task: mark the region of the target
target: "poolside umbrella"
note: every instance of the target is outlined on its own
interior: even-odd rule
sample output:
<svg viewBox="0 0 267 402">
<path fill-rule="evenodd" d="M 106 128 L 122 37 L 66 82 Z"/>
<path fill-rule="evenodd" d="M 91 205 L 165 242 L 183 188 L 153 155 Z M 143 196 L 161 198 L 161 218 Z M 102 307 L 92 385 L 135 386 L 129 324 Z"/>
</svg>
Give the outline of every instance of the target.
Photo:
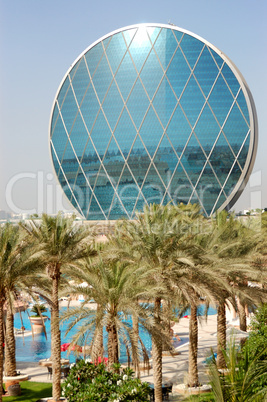
<svg viewBox="0 0 267 402">
<path fill-rule="evenodd" d="M 70 349 L 70 343 L 65 343 L 61 345 L 61 351 L 64 352 L 69 351 L 67 350 L 82 352 L 82 347 L 79 345 L 75 345 L 77 344 L 72 345 Z"/>
<path fill-rule="evenodd" d="M 229 328 L 226 330 L 226 334 L 227 338 L 235 337 L 239 339 L 244 338 L 245 338 L 249 337 L 249 333 L 241 330 L 237 328 Z"/>
<path fill-rule="evenodd" d="M 102 361 L 102 358 L 101 357 L 97 357 L 99 358 L 95 360 L 95 365 L 102 363 L 104 363 L 106 366 L 108 362 L 108 358 L 104 357 Z"/>
<path fill-rule="evenodd" d="M 68 349 L 70 345 L 70 343 L 65 343 L 61 345 L 61 352 L 66 352 Z"/>
<path fill-rule="evenodd" d="M 83 282 L 77 286 L 81 287 L 88 287 L 89 286 L 87 282 Z"/>
</svg>

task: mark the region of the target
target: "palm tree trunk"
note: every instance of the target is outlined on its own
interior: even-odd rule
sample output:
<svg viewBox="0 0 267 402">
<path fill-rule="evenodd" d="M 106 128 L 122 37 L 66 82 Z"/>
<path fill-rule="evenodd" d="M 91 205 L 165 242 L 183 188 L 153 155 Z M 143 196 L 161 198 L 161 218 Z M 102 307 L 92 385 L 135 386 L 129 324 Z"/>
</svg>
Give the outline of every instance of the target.
<svg viewBox="0 0 267 402">
<path fill-rule="evenodd" d="M 111 369 L 112 364 L 117 363 L 119 363 L 118 343 L 118 339 L 116 327 L 114 323 L 111 323 L 111 324 L 107 326 L 108 338 L 108 357 L 109 369 Z"/>
<path fill-rule="evenodd" d="M 53 382 L 53 401 L 56 401 L 60 399 L 61 391 L 61 339 L 59 323 L 59 314 L 58 291 L 60 273 L 59 269 L 55 269 L 55 273 L 52 277 L 52 300 L 51 323 L 51 344 L 52 360 Z"/>
<path fill-rule="evenodd" d="M 169 316 L 170 318 L 170 302 L 168 301 L 163 300 L 162 303 L 163 316 L 164 324 L 164 330 L 167 340 L 170 336 L 171 328 L 170 321 Z M 165 351 L 169 352 L 170 350 L 170 346 L 165 343 L 163 343 L 163 352 Z"/>
<path fill-rule="evenodd" d="M 101 307 L 98 303 L 97 305 L 97 309 L 96 314 L 98 324 L 96 326 L 97 331 L 96 332 L 96 337 L 94 342 L 93 343 L 92 353 L 91 357 L 93 362 L 95 361 L 97 362 L 99 358 L 103 361 L 104 346 L 103 345 L 103 327 L 102 323 L 98 318 Z"/>
<path fill-rule="evenodd" d="M 162 341 L 154 336 L 152 336 L 152 348 L 153 370 L 154 392 L 155 396 L 155 402 L 162 402 Z M 154 309 L 154 317 L 157 322 L 160 322 L 160 312 L 161 300 L 160 298 L 156 298 L 154 304 L 155 302 Z"/>
<path fill-rule="evenodd" d="M 8 376 L 16 376 L 16 356 L 14 329 L 14 316 L 9 302 L 7 301 L 6 323 L 6 327 L 5 348 L 5 375 Z"/>
<path fill-rule="evenodd" d="M 96 359 L 100 358 L 102 362 L 103 360 L 104 351 L 103 340 L 103 327 L 101 326 L 98 331 L 97 336 L 96 342 L 97 346 Z"/>
<path fill-rule="evenodd" d="M 101 321 L 99 328 L 98 336 L 97 340 L 98 352 L 98 357 L 102 358 L 101 359 L 102 362 L 103 360 L 104 348 L 103 331 L 103 325 Z M 97 312 L 98 314 L 100 310 L 101 312 L 101 307 L 98 303 L 97 306 Z"/>
<path fill-rule="evenodd" d="M 219 302 L 217 314 L 217 364 L 218 368 L 226 368 L 226 364 L 223 352 L 226 348 L 226 321 L 225 302 L 224 301 L 220 302 Z"/>
<path fill-rule="evenodd" d="M 246 317 L 245 304 L 240 301 L 239 301 L 238 305 L 239 317 L 240 330 L 245 331 L 247 331 L 247 321 Z"/>
<path fill-rule="evenodd" d="M 133 314 L 132 321 L 133 329 L 135 345 L 138 351 L 139 330 L 138 318 L 134 315 Z M 139 364 L 138 359 L 134 359 L 134 369 L 137 377 L 140 378 L 140 368 Z"/>
<path fill-rule="evenodd" d="M 246 333 L 247 329 L 247 324 L 246 309 L 246 305 L 239 300 L 238 306 L 239 316 L 239 324 L 240 330 L 245 331 Z M 243 348 L 246 343 L 247 338 L 242 338 L 240 341 L 241 348 Z"/>
<path fill-rule="evenodd" d="M 2 299 L 0 302 L 0 402 L 2 402 L 3 381 L 3 368 L 4 354 L 4 350 L 3 345 L 4 341 L 3 322 L 4 324 L 3 312 L 3 308 L 4 302 Z"/>
<path fill-rule="evenodd" d="M 197 307 L 193 302 L 191 305 L 191 312 L 189 324 L 189 367 L 188 386 L 191 387 L 198 387 L 199 385 L 198 370 L 197 364 L 198 342 L 198 330 L 197 311 Z"/>
</svg>

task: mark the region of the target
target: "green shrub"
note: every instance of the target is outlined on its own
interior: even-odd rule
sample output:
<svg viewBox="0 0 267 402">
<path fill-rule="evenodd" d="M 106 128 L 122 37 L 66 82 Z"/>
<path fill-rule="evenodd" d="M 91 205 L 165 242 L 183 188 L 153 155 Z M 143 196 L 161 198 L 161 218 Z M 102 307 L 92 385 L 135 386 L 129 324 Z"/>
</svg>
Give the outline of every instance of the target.
<svg viewBox="0 0 267 402">
<path fill-rule="evenodd" d="M 35 317 L 40 317 L 40 311 L 41 313 L 41 314 L 47 311 L 47 309 L 44 305 L 40 304 L 41 305 L 36 304 L 32 306 L 31 312 L 35 314 Z"/>
<path fill-rule="evenodd" d="M 267 310 L 267 305 L 264 305 L 259 308 L 251 325 L 251 332 L 243 348 L 237 348 L 234 338 L 231 340 L 230 344 L 224 354 L 228 372 L 221 375 L 217 368 L 215 361 L 211 363 L 210 368 L 211 385 L 216 402 L 227 402 L 231 401 L 236 402 L 240 401 L 253 402 L 262 402 L 267 400 Z"/>
<path fill-rule="evenodd" d="M 266 364 L 267 358 L 267 304 L 262 304 L 258 309 L 251 323 L 250 327 L 251 331 L 249 336 L 243 349 L 243 362 L 255 360 L 255 357 L 258 356 L 255 363 L 258 367 Z M 267 373 L 266 373 L 258 378 L 255 377 L 253 381 L 253 386 L 255 393 L 267 387 Z"/>
<path fill-rule="evenodd" d="M 62 386 L 63 391 L 62 393 L 68 400 L 68 402 L 112 402 L 136 401 L 140 402 L 148 400 L 149 391 L 149 387 L 147 383 L 142 383 L 140 379 L 134 378 L 134 374 L 133 370 L 127 368 L 120 370 L 120 365 L 113 366 L 120 372 L 108 371 L 103 363 L 96 365 L 80 360 L 77 364 L 73 366 L 66 380 Z"/>
</svg>

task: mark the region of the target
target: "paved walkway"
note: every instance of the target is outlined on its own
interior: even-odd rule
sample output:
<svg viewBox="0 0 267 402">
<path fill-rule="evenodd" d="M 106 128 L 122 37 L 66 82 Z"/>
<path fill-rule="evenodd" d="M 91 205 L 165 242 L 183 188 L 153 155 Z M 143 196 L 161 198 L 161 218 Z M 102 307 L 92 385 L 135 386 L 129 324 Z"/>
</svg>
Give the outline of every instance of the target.
<svg viewBox="0 0 267 402">
<path fill-rule="evenodd" d="M 170 381 L 174 384 L 181 384 L 187 381 L 186 380 L 188 371 L 189 345 L 189 318 L 183 318 L 173 327 L 174 331 L 180 336 L 182 342 L 176 349 L 180 354 L 174 357 L 168 356 L 163 357 L 163 381 Z M 207 323 L 204 318 L 199 325 L 198 362 L 199 378 L 201 383 L 207 383 L 208 379 L 207 370 L 207 366 L 203 363 L 207 356 L 211 356 L 211 347 L 215 352 L 217 345 L 217 337 L 213 335 L 216 331 L 217 321 L 217 315 L 213 315 L 208 317 Z M 141 375 L 142 380 L 150 382 L 153 382 L 153 365 L 148 375 L 146 372 Z"/>
</svg>

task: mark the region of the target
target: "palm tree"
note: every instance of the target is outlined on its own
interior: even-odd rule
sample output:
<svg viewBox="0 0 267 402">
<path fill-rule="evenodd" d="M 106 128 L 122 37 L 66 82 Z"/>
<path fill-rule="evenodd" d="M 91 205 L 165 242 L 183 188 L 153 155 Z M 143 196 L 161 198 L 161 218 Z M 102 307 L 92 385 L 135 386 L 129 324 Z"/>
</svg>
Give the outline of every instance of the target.
<svg viewBox="0 0 267 402">
<path fill-rule="evenodd" d="M 132 263 L 135 266 L 141 266 L 148 270 L 153 269 L 153 274 L 150 278 L 151 282 L 161 286 L 165 285 L 163 279 L 163 274 L 166 270 L 166 268 L 171 261 L 170 257 L 175 249 L 176 245 L 174 240 L 177 236 L 172 226 L 176 223 L 170 219 L 174 212 L 172 208 L 155 205 L 145 206 L 143 213 L 137 214 L 137 219 L 133 221 L 125 221 L 117 225 L 116 230 L 115 237 L 110 239 L 111 250 L 110 254 L 114 253 L 114 258 L 125 259 Z M 157 402 L 162 400 L 162 341 L 156 337 L 152 337 L 152 347 L 153 369 L 155 399 Z M 159 327 L 161 324 L 161 301 L 163 294 L 158 293 L 154 300 L 154 319 Z"/>
<path fill-rule="evenodd" d="M 259 241 L 258 241 L 256 249 L 257 253 L 254 257 L 251 262 L 253 266 L 257 271 L 258 272 L 257 283 L 261 285 L 263 289 L 267 289 L 267 213 L 266 211 L 259 216 L 260 221 L 258 225 L 258 227 L 260 223 L 260 227 L 261 229 L 259 235 Z"/>
<path fill-rule="evenodd" d="M 198 307 L 200 303 L 200 298 L 205 298 L 206 308 L 206 314 L 209 305 L 211 302 L 214 306 L 220 297 L 225 286 L 223 278 L 218 275 L 214 269 L 214 265 L 207 259 L 205 259 L 203 254 L 202 259 L 198 264 L 189 263 L 189 261 L 176 261 L 174 258 L 174 265 L 172 269 L 168 274 L 172 292 L 174 297 L 177 296 L 178 300 L 182 297 L 190 307 L 191 311 L 189 321 L 189 354 L 188 377 L 188 381 L 187 386 L 191 388 L 200 386 L 199 382 L 197 362 L 198 346 Z"/>
<path fill-rule="evenodd" d="M 0 400 L 2 400 L 3 368 L 3 350 L 2 346 L 5 341 L 5 367 L 6 375 L 12 376 L 16 375 L 15 342 L 14 336 L 13 313 L 13 303 L 17 298 L 17 296 L 21 290 L 29 289 L 33 278 L 38 270 L 37 262 L 32 256 L 30 245 L 25 241 L 18 226 L 12 225 L 8 223 L 0 227 L 0 346 L 1 344 L 0 353 Z M 6 335 L 4 340 L 3 328 L 4 324 L 4 306 L 6 306 Z"/>
<path fill-rule="evenodd" d="M 183 296 L 188 303 L 192 303 L 192 312 L 196 307 L 198 296 L 208 291 L 207 280 L 203 280 L 204 274 L 201 281 L 197 280 L 196 272 L 200 274 L 201 270 L 196 267 L 201 260 L 202 250 L 194 239 L 200 226 L 199 221 L 201 220 L 199 207 L 195 205 L 184 206 L 182 204 L 176 207 L 152 205 L 144 208 L 144 212 L 137 215 L 137 219 L 133 221 L 126 221 L 117 225 L 115 237 L 111 238 L 109 253 L 110 257 L 126 260 L 133 265 L 145 267 L 148 271 L 153 266 L 153 270 L 149 280 L 167 289 L 162 294 L 158 293 L 154 301 L 154 318 L 158 325 L 166 323 L 166 318 L 161 323 L 161 302 L 164 298 L 166 303 L 171 299 Z M 162 401 L 162 342 L 152 337 L 152 349 L 155 396 L 156 401 Z M 195 373 L 197 373 L 196 361 L 197 339 L 196 317 L 192 314 L 192 335 L 191 342 L 192 346 L 190 364 L 190 385 L 198 384 Z M 193 363 L 196 369 L 191 370 Z"/>
<path fill-rule="evenodd" d="M 225 287 L 225 283 L 224 278 L 214 271 L 214 258 L 210 258 L 210 256 L 207 252 L 205 247 L 210 236 L 210 222 L 205 219 L 201 213 L 199 205 L 195 204 L 182 205 L 182 204 L 178 206 L 181 215 L 180 219 L 180 223 L 182 230 L 186 235 L 179 240 L 178 259 L 174 257 L 174 264 L 170 278 L 172 281 L 172 290 L 175 290 L 179 296 L 185 299 L 191 310 L 189 321 L 189 354 L 188 377 L 188 387 L 200 387 L 197 364 L 198 348 L 198 307 L 200 298 L 206 299 L 206 315 L 210 302 L 214 305 L 221 297 Z M 190 259 L 179 258 L 181 251 L 190 257 Z"/>
<path fill-rule="evenodd" d="M 85 302 L 80 306 L 71 308 L 62 316 L 62 320 L 71 320 L 68 329 L 68 333 L 76 324 L 80 323 L 78 331 L 71 341 L 75 344 L 85 343 L 89 336 L 90 344 L 90 354 L 93 362 L 97 359 L 102 346 L 99 342 L 103 333 L 103 328 L 106 329 L 108 337 L 108 361 L 110 370 L 114 363 L 119 363 L 119 359 L 120 343 L 123 342 L 126 347 L 127 354 L 131 357 L 134 366 L 138 367 L 141 353 L 139 345 L 140 338 L 137 339 L 131 324 L 126 319 L 130 317 L 135 317 L 140 325 L 159 337 L 161 334 L 158 327 L 156 326 L 149 307 L 145 304 L 138 303 L 138 299 L 150 297 L 154 294 L 155 288 L 147 283 L 147 270 L 140 268 L 137 269 L 126 262 L 110 262 L 99 260 L 93 263 L 87 258 L 81 268 L 74 271 L 72 277 L 76 282 L 88 283 L 88 286 L 73 286 L 67 290 L 72 294 L 83 294 Z M 97 303 L 97 309 L 93 310 L 85 304 L 92 299 Z M 144 349 L 143 351 L 147 359 L 147 354 Z"/>
<path fill-rule="evenodd" d="M 225 307 L 227 299 L 237 310 L 236 297 L 240 300 L 242 305 L 249 304 L 255 307 L 256 302 L 261 300 L 262 292 L 258 289 L 249 288 L 246 281 L 255 279 L 258 274 L 256 269 L 249 262 L 248 256 L 254 251 L 258 241 L 258 235 L 242 224 L 242 222 L 235 220 L 233 215 L 228 216 L 227 211 L 223 211 L 217 214 L 215 221 L 213 221 L 213 230 L 211 234 L 208 246 L 209 251 L 217 260 L 217 272 L 225 278 L 225 282 L 232 287 L 223 291 L 223 297 L 218 304 L 217 327 L 218 346 L 217 353 L 217 363 L 220 368 L 226 367 L 226 364 L 223 352 L 226 347 L 226 312 Z"/>
<path fill-rule="evenodd" d="M 16 374 L 16 356 L 14 328 L 14 312 L 12 304 L 13 304 L 10 300 L 10 298 L 8 298 L 5 305 L 6 309 L 5 320 L 5 360 L 4 371 L 6 376 L 15 376 Z"/>
<path fill-rule="evenodd" d="M 30 239 L 38 245 L 38 255 L 41 266 L 45 268 L 46 273 L 51 282 L 51 349 L 53 365 L 53 400 L 59 400 L 61 392 L 60 386 L 61 366 L 60 362 L 61 358 L 61 340 L 59 324 L 59 311 L 58 294 L 61 275 L 66 274 L 73 269 L 84 256 L 89 253 L 94 253 L 93 248 L 87 244 L 89 235 L 87 229 L 83 226 L 74 223 L 74 217 L 70 218 L 63 217 L 61 213 L 54 217 L 43 214 L 41 220 L 33 220 L 20 224 L 27 232 Z"/>
<path fill-rule="evenodd" d="M 42 314 L 43 313 L 47 311 L 47 309 L 45 305 L 40 304 L 36 304 L 31 308 L 31 312 L 35 314 L 36 317 L 40 317 Z"/>
</svg>

